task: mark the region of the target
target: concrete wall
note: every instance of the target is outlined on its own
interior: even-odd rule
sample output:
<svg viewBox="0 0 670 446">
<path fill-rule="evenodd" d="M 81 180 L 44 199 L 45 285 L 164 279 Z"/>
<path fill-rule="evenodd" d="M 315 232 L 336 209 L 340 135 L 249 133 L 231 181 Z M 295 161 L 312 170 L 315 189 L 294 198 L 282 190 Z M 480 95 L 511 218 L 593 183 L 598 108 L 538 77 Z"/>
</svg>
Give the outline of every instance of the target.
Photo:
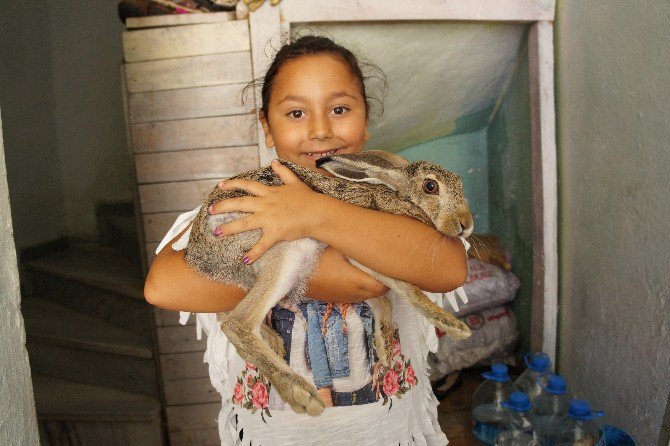
<svg viewBox="0 0 670 446">
<path fill-rule="evenodd" d="M 67 236 L 92 239 L 97 234 L 95 208 L 100 201 L 131 200 L 133 183 L 130 156 L 127 151 L 122 101 L 120 66 L 122 59 L 121 33 L 124 28 L 116 13 L 117 2 L 98 0 L 84 3 L 72 0 L 53 0 L 42 2 L 28 0 L 20 2 L 1 2 L 0 10 L 0 102 L 5 114 L 5 145 L 9 186 L 16 242 L 19 249 Z"/>
<path fill-rule="evenodd" d="M 488 167 L 487 162 L 486 129 L 471 133 L 455 135 L 436 139 L 428 142 L 409 147 L 397 153 L 411 161 L 424 160 L 439 164 L 460 175 L 463 181 L 463 186 L 466 196 L 470 202 L 471 209 L 474 219 L 476 232 L 484 233 L 489 231 Z"/>
<path fill-rule="evenodd" d="M 120 67 L 123 57 L 121 34 L 124 28 L 117 15 L 117 1 L 95 0 L 85 2 L 70 0 L 51 0 L 46 2 L 51 18 L 51 33 L 53 45 L 53 67 L 56 105 L 55 115 L 62 182 L 66 232 L 70 237 L 93 237 L 97 234 L 95 208 L 100 201 L 131 200 L 133 183 L 130 156 L 127 151 L 122 99 Z"/>
<path fill-rule="evenodd" d="M 3 111 L 3 120 L 7 171 L 16 245 L 21 248 L 53 240 L 65 235 L 62 186 L 60 177 L 58 144 L 55 117 L 55 100 L 50 28 L 51 20 L 43 2 L 35 0 L 17 2 L 0 2 L 0 107 Z"/>
<path fill-rule="evenodd" d="M 591 0 L 559 0 L 557 8 L 556 64 L 558 142 L 560 174 L 560 257 L 561 265 L 559 355 L 560 372 L 566 375 L 573 391 L 607 412 L 606 420 L 635 434 L 639 445 L 656 445 L 670 386 L 670 216 L 670 106 L 670 1 L 621 0 L 606 2 Z"/>
<path fill-rule="evenodd" d="M 10 212 L 4 153 L 2 141 L 1 118 L 0 121 L 0 278 L 0 349 L 2 353 L 2 361 L 0 361 L 0 400 L 2 404 L 0 411 L 0 445 L 19 445 L 23 446 L 38 445 L 39 441 L 30 372 L 25 344 L 25 333 L 23 319 L 20 313 L 20 295 L 16 253 L 12 233 L 12 222 Z"/>
</svg>

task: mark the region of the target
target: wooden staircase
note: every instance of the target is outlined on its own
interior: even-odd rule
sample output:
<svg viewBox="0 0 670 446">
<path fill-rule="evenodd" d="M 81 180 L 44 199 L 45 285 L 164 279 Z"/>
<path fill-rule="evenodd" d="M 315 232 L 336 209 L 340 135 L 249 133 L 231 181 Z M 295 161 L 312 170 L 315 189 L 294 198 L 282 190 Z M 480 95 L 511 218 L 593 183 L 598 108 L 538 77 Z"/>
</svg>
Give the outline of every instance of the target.
<svg viewBox="0 0 670 446">
<path fill-rule="evenodd" d="M 22 264 L 25 291 L 22 306 L 42 445 L 55 446 L 118 445 L 157 446 L 166 444 L 152 326 L 152 309 L 143 299 L 143 278 L 138 238 L 132 204 L 103 206 L 99 214 L 101 242 L 97 244 L 66 242 L 56 250 L 24 256 Z"/>
</svg>

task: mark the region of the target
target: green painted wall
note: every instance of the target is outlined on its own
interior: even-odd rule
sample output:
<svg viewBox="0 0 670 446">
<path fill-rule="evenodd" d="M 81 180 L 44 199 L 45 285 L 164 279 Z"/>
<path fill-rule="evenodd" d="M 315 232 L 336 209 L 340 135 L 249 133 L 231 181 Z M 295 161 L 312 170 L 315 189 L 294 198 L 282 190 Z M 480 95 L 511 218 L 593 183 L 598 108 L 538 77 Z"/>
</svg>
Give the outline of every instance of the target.
<svg viewBox="0 0 670 446">
<path fill-rule="evenodd" d="M 490 230 L 500 237 L 502 246 L 509 251 L 512 259 L 513 271 L 521 280 L 521 287 L 512 305 L 513 310 L 517 318 L 520 335 L 520 346 L 526 352 L 530 347 L 530 333 L 533 254 L 533 220 L 531 180 L 531 161 L 529 77 L 527 47 L 523 46 L 520 59 L 507 91 L 503 97 L 497 110 L 490 122 L 487 133 L 489 180 Z"/>
<path fill-rule="evenodd" d="M 621 0 L 604 2 L 593 0 L 558 0 L 556 23 L 556 74 L 560 204 L 560 309 L 559 316 L 560 372 L 566 375 L 574 393 L 591 400 L 595 406 L 607 412 L 607 421 L 625 428 L 635 436 L 639 445 L 656 445 L 670 386 L 670 178 L 670 12 L 669 1 Z"/>
<path fill-rule="evenodd" d="M 533 250 L 533 227 L 530 145 L 529 72 L 525 42 L 509 85 L 487 127 L 476 132 L 441 138 L 402 150 L 398 153 L 410 160 L 422 159 L 439 163 L 462 176 L 466 195 L 470 201 L 475 221 L 475 232 L 494 233 L 500 237 L 502 246 L 510 252 L 514 273 L 520 278 L 522 285 L 512 307 L 517 317 L 520 336 L 520 346 L 524 351 L 530 348 L 530 334 Z"/>
<path fill-rule="evenodd" d="M 486 130 L 480 130 L 474 133 L 462 134 L 440 138 L 405 149 L 397 153 L 411 161 L 424 160 L 439 164 L 458 174 L 462 177 L 465 194 L 470 202 L 471 210 L 475 223 L 475 232 L 489 232 L 488 178 L 486 135 Z"/>
</svg>

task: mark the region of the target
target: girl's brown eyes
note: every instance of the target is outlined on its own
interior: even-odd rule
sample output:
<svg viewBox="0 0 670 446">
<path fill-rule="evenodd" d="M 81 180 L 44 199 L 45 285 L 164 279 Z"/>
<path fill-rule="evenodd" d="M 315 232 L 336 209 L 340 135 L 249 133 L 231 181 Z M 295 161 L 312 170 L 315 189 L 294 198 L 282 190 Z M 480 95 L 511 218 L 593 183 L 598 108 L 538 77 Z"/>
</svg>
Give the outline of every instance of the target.
<svg viewBox="0 0 670 446">
<path fill-rule="evenodd" d="M 306 115 L 305 114 L 302 110 L 296 109 L 297 110 L 292 110 L 288 112 L 288 116 L 294 119 L 298 119 L 302 118 Z M 346 113 L 350 110 L 346 107 L 344 106 L 339 106 L 332 109 L 332 113 L 336 115 L 342 115 Z"/>
</svg>

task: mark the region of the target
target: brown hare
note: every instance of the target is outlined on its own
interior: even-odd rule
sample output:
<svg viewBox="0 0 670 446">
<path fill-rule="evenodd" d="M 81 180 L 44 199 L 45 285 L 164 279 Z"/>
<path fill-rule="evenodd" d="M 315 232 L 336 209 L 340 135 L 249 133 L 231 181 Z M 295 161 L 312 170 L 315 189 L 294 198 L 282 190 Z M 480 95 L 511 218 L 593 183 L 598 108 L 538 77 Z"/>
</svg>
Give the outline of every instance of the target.
<svg viewBox="0 0 670 446">
<path fill-rule="evenodd" d="M 284 298 L 294 304 L 305 299 L 306 283 L 315 268 L 324 244 L 312 238 L 277 243 L 252 265 L 244 265 L 241 258 L 262 235 L 260 229 L 218 238 L 214 234 L 215 227 L 246 215 L 241 212 L 209 215 L 207 210 L 210 204 L 221 200 L 247 194 L 242 190 L 223 191 L 217 187 L 209 195 L 194 221 L 185 258 L 192 267 L 212 280 L 233 284 L 250 291 L 232 312 L 218 314 L 222 330 L 244 360 L 254 364 L 269 380 L 283 400 L 296 412 L 317 416 L 324 410 L 324 405 L 315 388 L 291 369 L 281 356 L 283 346 L 277 334 L 263 322 L 268 311 Z M 327 177 L 290 162 L 280 160 L 312 189 L 358 206 L 411 217 L 432 226 L 445 235 L 466 237 L 473 231 L 473 220 L 463 192 L 460 177 L 435 164 L 424 162 L 410 163 L 400 156 L 381 151 L 367 151 L 362 153 L 331 156 L 318 160 L 317 165 L 336 176 Z M 453 337 L 461 339 L 470 336 L 469 327 L 428 299 L 418 288 L 408 283 L 381 275 L 352 260 L 352 264 L 367 272 L 404 298 L 435 325 Z M 391 305 L 387 297 L 368 301 L 373 311 L 375 323 L 375 348 L 381 364 L 387 364 L 392 348 L 391 337 L 393 333 Z M 236 177 L 258 181 L 267 185 L 280 185 L 281 181 L 269 166 L 241 174 Z"/>
</svg>

